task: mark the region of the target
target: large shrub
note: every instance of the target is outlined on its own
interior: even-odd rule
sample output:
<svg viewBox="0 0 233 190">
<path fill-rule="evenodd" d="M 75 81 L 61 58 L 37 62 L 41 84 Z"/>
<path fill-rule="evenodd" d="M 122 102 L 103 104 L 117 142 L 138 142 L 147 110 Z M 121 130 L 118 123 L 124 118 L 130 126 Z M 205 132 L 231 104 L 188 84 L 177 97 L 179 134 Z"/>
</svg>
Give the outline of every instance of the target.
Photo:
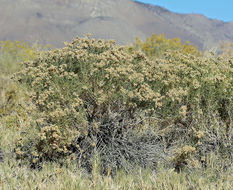
<svg viewBox="0 0 233 190">
<path fill-rule="evenodd" d="M 161 109 L 157 112 L 160 116 L 155 123 L 161 135 L 165 138 L 167 148 L 172 151 L 177 148 L 182 152 L 175 153 L 174 160 L 175 169 L 179 169 L 185 162 L 187 165 L 187 161 L 183 156 L 183 150 L 182 146 L 191 145 L 196 150 L 194 155 L 202 162 L 205 157 L 212 151 L 224 160 L 224 167 L 228 167 L 227 158 L 232 161 L 232 143 L 233 133 L 232 128 L 233 106 L 232 102 L 233 94 L 232 84 L 233 84 L 232 56 L 230 50 L 230 45 L 222 46 L 222 50 L 219 55 L 205 52 L 204 54 L 198 51 L 198 49 L 188 43 L 182 45 L 179 39 L 167 39 L 162 35 L 153 35 L 144 41 L 137 39 L 134 45 L 131 49 L 135 48 L 145 53 L 153 62 L 157 62 L 156 66 L 151 71 L 155 77 L 153 84 L 160 89 L 160 94 L 163 96 Z"/>
<path fill-rule="evenodd" d="M 139 164 L 145 166 L 156 164 L 156 157 L 159 147 L 156 135 L 152 133 L 147 136 L 148 132 L 144 131 L 139 135 L 133 135 L 136 131 L 140 131 L 144 119 L 140 117 L 148 109 L 161 107 L 161 96 L 150 87 L 144 74 L 150 61 L 144 55 L 136 51 L 132 54 L 128 52 L 126 48 L 117 46 L 111 41 L 97 40 L 86 38 L 76 38 L 72 43 L 68 44 L 63 48 L 40 53 L 42 54 L 33 61 L 25 62 L 25 69 L 21 72 L 16 74 L 16 79 L 22 83 L 27 85 L 32 92 L 31 99 L 38 111 L 38 115 L 34 115 L 35 124 L 31 124 L 38 130 L 38 134 L 36 138 L 28 136 L 28 142 L 23 143 L 19 142 L 19 147 L 16 152 L 20 152 L 19 157 L 28 157 L 32 162 L 37 163 L 43 159 L 52 160 L 66 157 L 75 153 L 82 165 L 89 169 L 91 168 L 91 157 L 96 149 L 105 163 L 105 168 L 109 166 L 114 168 L 125 167 L 123 163 L 129 161 L 133 164 Z M 138 142 L 142 139 L 141 143 Z"/>
<path fill-rule="evenodd" d="M 162 154 L 160 143 L 163 136 L 169 147 L 178 139 L 189 137 L 194 140 L 187 143 L 195 143 L 196 139 L 200 139 L 200 127 L 193 125 L 199 119 L 207 117 L 211 110 L 229 129 L 231 125 L 233 106 L 232 102 L 233 82 L 232 76 L 233 70 L 231 60 L 211 57 L 207 58 L 180 51 L 161 52 L 161 59 L 155 57 L 150 60 L 142 53 L 119 46 L 110 41 L 97 40 L 86 38 L 77 38 L 63 48 L 44 52 L 33 61 L 25 62 L 25 69 L 16 75 L 16 79 L 27 86 L 32 93 L 31 99 L 37 109 L 37 114 L 32 115 L 35 122 L 30 125 L 38 132 L 34 135 L 29 134 L 24 142 L 18 142 L 19 148 L 15 150 L 19 158 L 26 157 L 36 164 L 44 160 L 54 160 L 73 155 L 81 165 L 91 171 L 91 158 L 96 151 L 100 155 L 104 172 L 108 167 L 115 169 L 122 167 L 126 169 L 136 164 L 146 167 L 151 165 L 155 168 L 158 157 Z M 155 132 L 159 130 L 164 131 L 172 125 L 174 130 L 169 129 L 164 135 L 157 136 Z M 178 155 L 178 165 L 182 165 Z"/>
</svg>

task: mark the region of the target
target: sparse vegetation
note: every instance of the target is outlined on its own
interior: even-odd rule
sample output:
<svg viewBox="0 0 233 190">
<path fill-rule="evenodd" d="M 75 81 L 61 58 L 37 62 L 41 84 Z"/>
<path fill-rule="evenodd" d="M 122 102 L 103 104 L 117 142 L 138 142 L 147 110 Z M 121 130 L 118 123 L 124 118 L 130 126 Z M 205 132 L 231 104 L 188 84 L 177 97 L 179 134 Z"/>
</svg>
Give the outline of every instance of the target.
<svg viewBox="0 0 233 190">
<path fill-rule="evenodd" d="M 67 43 L 64 48 L 42 51 L 17 42 L 1 42 L 0 57 L 0 67 L 5 69 L 0 71 L 0 188 L 5 189 L 139 189 L 230 189 L 233 185 L 232 165 L 233 147 L 233 69 L 232 58 L 226 53 L 222 56 L 209 54 L 205 55 L 189 44 L 182 45 L 178 39 L 170 40 L 161 35 L 155 35 L 143 42 L 137 39 L 134 47 L 116 46 L 112 41 L 95 40 L 88 37 L 74 39 L 71 43 Z"/>
</svg>

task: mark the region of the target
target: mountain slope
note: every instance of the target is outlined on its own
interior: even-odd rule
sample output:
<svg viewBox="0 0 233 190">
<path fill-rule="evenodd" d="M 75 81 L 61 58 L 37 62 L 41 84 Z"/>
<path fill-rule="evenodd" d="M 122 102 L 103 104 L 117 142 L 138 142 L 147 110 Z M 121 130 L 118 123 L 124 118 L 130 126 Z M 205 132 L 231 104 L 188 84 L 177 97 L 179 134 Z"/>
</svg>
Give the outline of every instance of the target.
<svg viewBox="0 0 233 190">
<path fill-rule="evenodd" d="M 153 33 L 164 33 L 168 38 L 179 37 L 184 41 L 188 40 L 202 49 L 213 45 L 221 40 L 233 41 L 233 24 L 207 18 L 201 15 L 187 14 L 179 14 L 171 12 L 158 6 L 154 6 L 136 2 L 129 0 L 43 0 L 0 0 L 0 40 L 26 40 L 30 42 L 34 42 L 38 40 L 41 43 L 48 43 L 57 47 L 61 46 L 63 41 L 69 41 L 76 36 L 82 36 L 87 33 L 92 33 L 94 37 L 98 38 L 113 39 L 122 44 L 134 41 L 135 37 L 145 38 Z"/>
</svg>

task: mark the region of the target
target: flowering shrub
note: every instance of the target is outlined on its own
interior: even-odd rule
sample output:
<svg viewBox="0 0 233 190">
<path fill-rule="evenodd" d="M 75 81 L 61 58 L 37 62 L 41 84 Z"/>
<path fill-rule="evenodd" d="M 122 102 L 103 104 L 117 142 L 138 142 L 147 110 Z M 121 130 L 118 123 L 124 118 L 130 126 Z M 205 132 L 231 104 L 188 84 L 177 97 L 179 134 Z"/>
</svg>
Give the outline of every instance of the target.
<svg viewBox="0 0 233 190">
<path fill-rule="evenodd" d="M 147 81 L 147 76 L 143 76 L 146 71 L 146 66 L 151 64 L 144 54 L 135 51 L 132 55 L 126 48 L 117 46 L 111 41 L 97 40 L 86 38 L 76 38 L 72 43 L 68 44 L 63 48 L 44 52 L 33 61 L 25 62 L 25 69 L 15 75 L 16 79 L 22 83 L 27 85 L 32 92 L 31 99 L 37 108 L 38 112 L 36 123 L 38 130 L 38 137 L 32 142 L 40 158 L 53 159 L 71 154 L 74 149 L 79 152 L 83 151 L 91 144 L 95 144 L 93 139 L 81 149 L 79 140 L 75 141 L 76 145 L 72 144 L 75 139 L 86 139 L 95 134 L 100 135 L 97 131 L 101 128 L 101 133 L 117 133 L 116 136 L 124 132 L 124 128 L 134 128 L 140 119 L 135 116 L 142 110 L 147 110 L 151 108 L 157 108 L 161 107 L 161 95 L 151 88 Z M 117 126 L 113 124 L 106 125 L 106 121 L 110 123 L 115 122 L 113 114 L 119 114 L 123 116 L 125 111 L 127 119 Z M 97 123 L 97 127 L 93 127 L 93 123 Z M 107 138 L 104 134 L 100 136 Z"/>
<path fill-rule="evenodd" d="M 149 59 L 143 53 L 124 47 L 115 45 L 112 41 L 95 40 L 85 36 L 85 38 L 77 38 L 72 42 L 66 44 L 64 48 L 41 53 L 35 60 L 24 62 L 25 69 L 15 75 L 15 79 L 28 87 L 31 92 L 31 100 L 34 104 L 38 112 L 34 117 L 35 121 L 34 125 L 38 133 L 25 143 L 21 143 L 16 152 L 20 152 L 20 157 L 29 157 L 34 164 L 44 159 L 51 160 L 68 156 L 75 153 L 79 160 L 84 161 L 81 165 L 91 169 L 89 159 L 96 149 L 104 161 L 115 168 L 124 167 L 123 160 L 130 161 L 146 166 L 156 163 L 159 148 L 157 135 L 148 138 L 147 128 L 153 133 L 153 126 L 157 124 L 151 124 L 146 118 L 153 117 L 158 118 L 158 125 L 162 128 L 171 123 L 178 124 L 188 129 L 190 124 L 197 118 L 202 118 L 210 109 L 218 114 L 221 119 L 229 125 L 231 120 L 233 107 L 232 101 L 233 83 L 232 75 L 233 71 L 232 60 L 217 58 L 207 58 L 175 50 L 161 53 L 162 60 L 156 57 Z M 135 145 L 139 143 L 140 147 Z"/>
<path fill-rule="evenodd" d="M 223 119 L 229 116 L 227 112 L 232 111 L 232 95 L 233 91 L 232 84 L 233 80 L 232 76 L 233 70 L 231 60 L 226 61 L 220 58 L 215 59 L 198 57 L 191 55 L 187 55 L 179 53 L 176 55 L 168 53 L 165 58 L 166 59 L 165 63 L 159 63 L 154 70 L 154 78 L 156 86 L 161 86 L 160 93 L 164 96 L 163 107 L 165 112 L 172 112 L 179 109 L 180 116 L 185 119 L 188 113 L 197 115 L 207 113 L 208 110 L 216 110 L 220 114 Z"/>
<path fill-rule="evenodd" d="M 154 69 L 150 69 L 154 74 L 155 78 L 157 79 L 156 86 L 160 88 L 160 94 L 163 96 L 161 108 L 159 112 L 160 120 L 155 122 L 160 134 L 165 138 L 167 148 L 175 146 L 182 146 L 187 143 L 194 145 L 197 150 L 196 154 L 191 155 L 200 160 L 205 157 L 208 153 L 212 151 L 225 158 L 232 158 L 232 150 L 231 152 L 233 133 L 232 134 L 233 100 L 233 91 L 232 87 L 233 81 L 233 70 L 231 48 L 232 44 L 228 43 L 223 44 L 220 55 L 205 52 L 204 54 L 198 51 L 199 50 L 188 43 L 182 45 L 179 39 L 167 39 L 162 35 L 152 35 L 152 38 L 147 38 L 144 42 L 138 39 L 130 49 L 138 49 L 145 53 L 151 60 L 158 63 Z M 223 165 L 228 166 L 227 160 Z"/>
</svg>

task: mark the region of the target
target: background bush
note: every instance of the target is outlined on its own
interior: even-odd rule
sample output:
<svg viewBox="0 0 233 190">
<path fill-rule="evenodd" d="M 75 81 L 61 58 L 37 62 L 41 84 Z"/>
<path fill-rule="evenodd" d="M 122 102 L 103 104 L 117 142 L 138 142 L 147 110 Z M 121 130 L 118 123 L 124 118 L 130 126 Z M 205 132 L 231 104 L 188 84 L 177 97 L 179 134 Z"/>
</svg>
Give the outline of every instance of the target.
<svg viewBox="0 0 233 190">
<path fill-rule="evenodd" d="M 159 131 L 166 140 L 167 147 L 171 146 L 173 150 L 177 146 L 178 150 L 183 150 L 182 146 L 190 145 L 196 148 L 196 153 L 192 153 L 192 157 L 198 156 L 200 161 L 212 151 L 221 157 L 230 159 L 222 165 L 227 166 L 232 163 L 232 139 L 233 135 L 232 128 L 232 100 L 233 96 L 232 83 L 233 76 L 232 69 L 232 57 L 229 43 L 222 44 L 222 48 L 219 55 L 212 53 L 204 53 L 200 52 L 195 48 L 187 43 L 182 45 L 179 40 L 173 39 L 167 39 L 162 35 L 152 35 L 152 38 L 147 38 L 144 42 L 137 39 L 133 47 L 144 52 L 153 61 L 157 63 L 154 69 L 150 69 L 155 77 L 156 85 L 160 90 L 160 94 L 164 97 L 162 102 L 163 104 L 159 113 L 161 120 L 155 125 L 159 126 Z M 179 168 L 183 163 L 187 163 L 186 157 L 181 158 L 178 156 L 179 159 L 184 160 L 182 164 L 177 162 L 177 155 L 182 155 L 182 151 L 174 157 L 174 164 Z"/>
<path fill-rule="evenodd" d="M 20 68 L 20 63 L 24 61 L 31 60 L 35 57 L 36 52 L 38 48 L 37 44 L 32 47 L 30 45 L 23 41 L 0 41 L 0 70 L 1 74 L 6 74 L 4 75 L 11 74 L 18 71 Z"/>
<path fill-rule="evenodd" d="M 169 51 L 178 51 L 182 53 L 188 54 L 192 54 L 196 56 L 200 56 L 201 54 L 197 47 L 194 46 L 187 41 L 183 44 L 182 44 L 180 39 L 178 38 L 169 39 L 164 36 L 164 34 L 160 34 L 158 35 L 154 34 L 153 33 L 151 37 L 147 37 L 145 41 L 140 40 L 137 36 L 135 43 L 130 47 L 134 49 L 140 50 L 143 52 L 149 57 L 159 58 L 163 58 L 164 56 L 164 52 Z"/>
</svg>

